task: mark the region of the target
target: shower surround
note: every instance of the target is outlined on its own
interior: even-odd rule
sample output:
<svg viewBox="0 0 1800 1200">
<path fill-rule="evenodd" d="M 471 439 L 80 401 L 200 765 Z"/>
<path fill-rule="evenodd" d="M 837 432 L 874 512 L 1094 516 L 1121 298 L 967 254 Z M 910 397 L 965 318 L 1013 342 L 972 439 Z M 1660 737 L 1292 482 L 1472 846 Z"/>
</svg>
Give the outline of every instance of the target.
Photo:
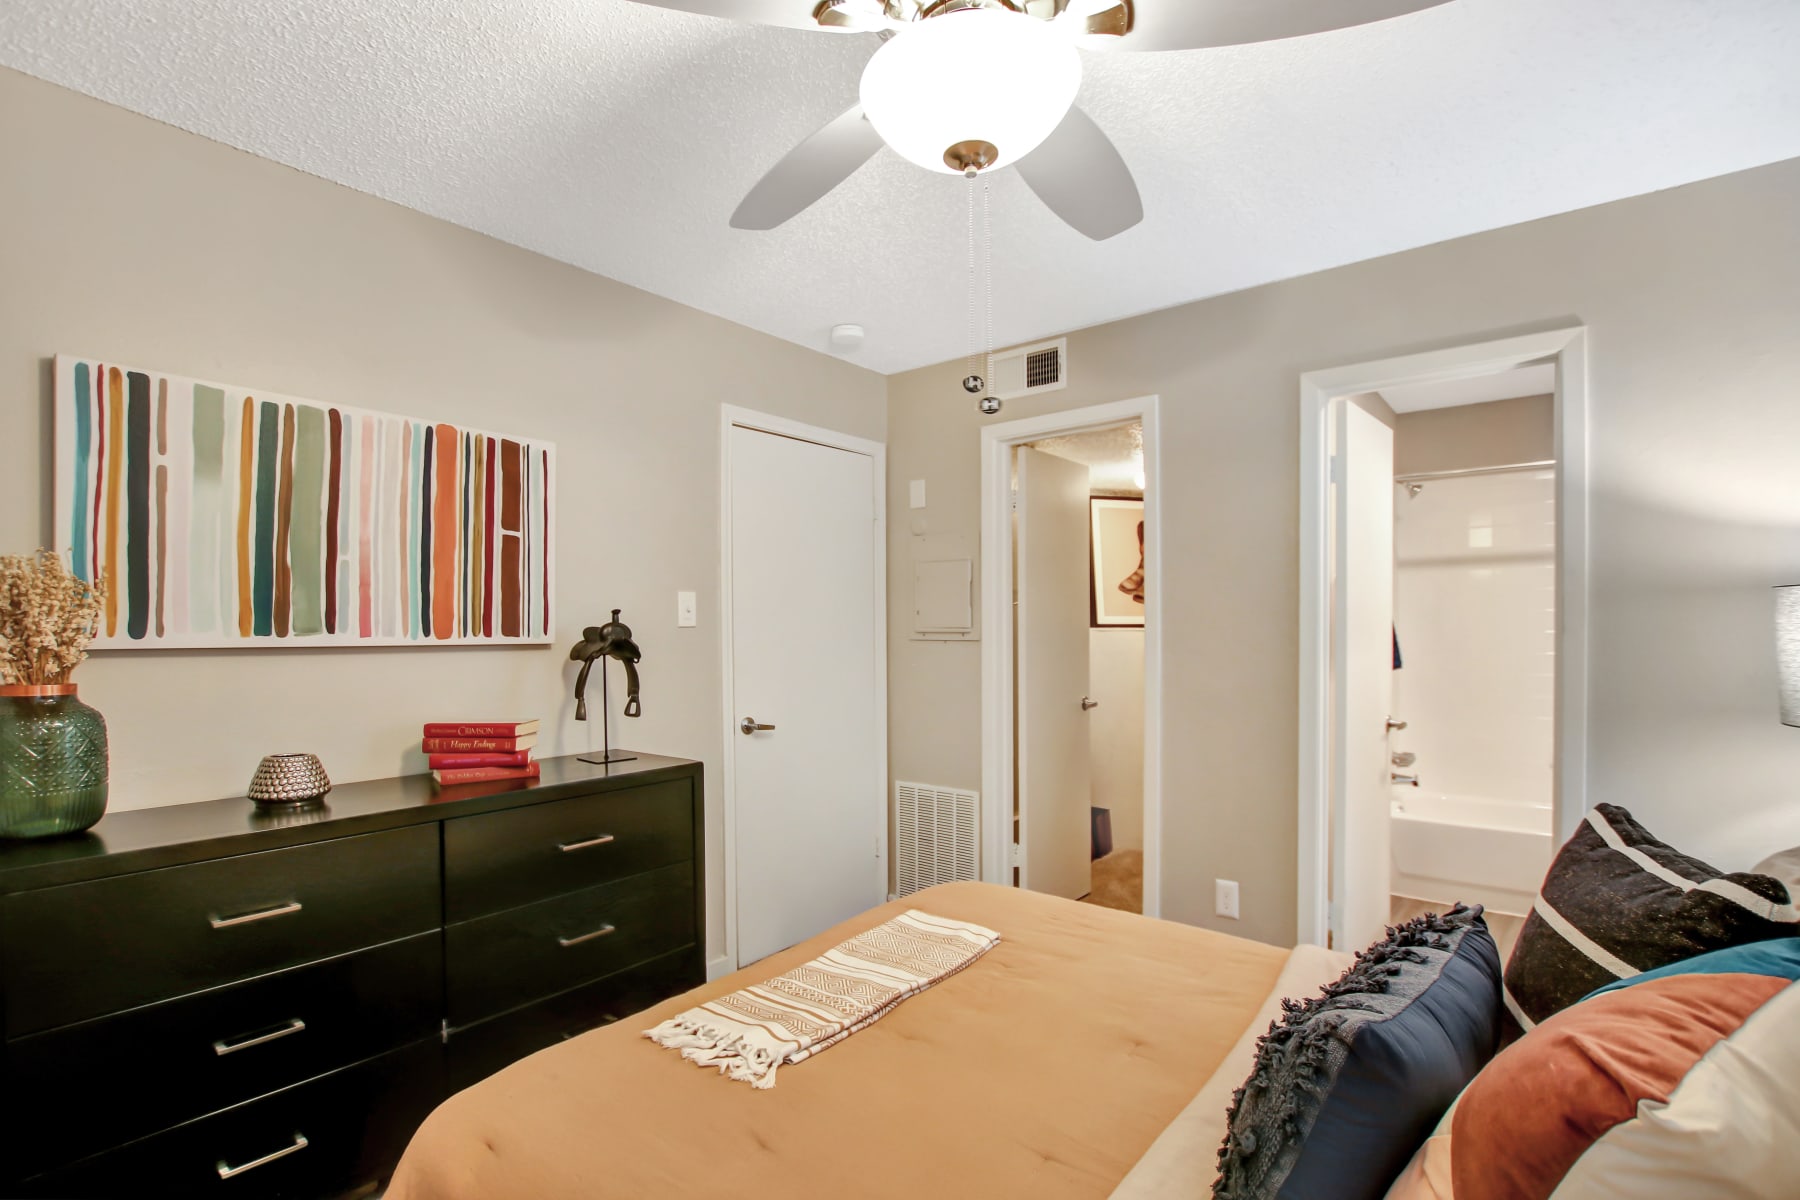
<svg viewBox="0 0 1800 1200">
<path fill-rule="evenodd" d="M 1508 912 L 1526 912 L 1550 858 L 1553 816 L 1556 571 L 1555 471 L 1534 468 L 1395 485 L 1396 629 L 1403 667 L 1395 673 L 1395 713 L 1408 727 L 1393 738 L 1394 750 L 1414 752 L 1420 788 L 1396 787 L 1393 838 L 1394 893 L 1439 901 L 1467 900 Z"/>
</svg>

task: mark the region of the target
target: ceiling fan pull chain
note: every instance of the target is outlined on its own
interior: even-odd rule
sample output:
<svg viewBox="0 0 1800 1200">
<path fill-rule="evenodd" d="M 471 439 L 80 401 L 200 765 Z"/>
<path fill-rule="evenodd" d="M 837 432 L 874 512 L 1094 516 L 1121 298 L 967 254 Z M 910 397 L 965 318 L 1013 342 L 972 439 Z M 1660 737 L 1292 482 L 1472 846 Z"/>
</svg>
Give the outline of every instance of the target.
<svg viewBox="0 0 1800 1200">
<path fill-rule="evenodd" d="M 993 241 L 991 215 L 991 185 L 984 180 L 982 184 L 983 196 L 983 208 L 982 219 L 985 248 L 984 280 L 986 289 L 985 347 L 986 351 L 983 367 L 984 378 L 992 384 L 995 334 L 993 308 L 994 279 L 993 270 Z"/>
<path fill-rule="evenodd" d="M 965 390 L 980 397 L 979 408 L 983 414 L 991 416 L 1001 412 L 1002 402 L 990 389 L 994 361 L 993 246 L 991 211 L 991 186 L 982 180 L 980 269 L 978 273 L 978 253 L 975 222 L 975 192 L 977 173 L 972 169 L 966 173 L 969 180 L 970 332 L 969 374 L 964 381 Z M 976 288 L 979 273 L 981 286 L 985 287 L 985 319 Z"/>
<path fill-rule="evenodd" d="M 978 321 L 978 268 L 975 194 L 976 186 L 975 175 L 969 174 L 967 184 L 968 268 L 968 308 L 969 332 L 966 376 L 963 387 L 972 394 L 978 394 L 986 385 L 979 359 L 981 342 Z"/>
</svg>

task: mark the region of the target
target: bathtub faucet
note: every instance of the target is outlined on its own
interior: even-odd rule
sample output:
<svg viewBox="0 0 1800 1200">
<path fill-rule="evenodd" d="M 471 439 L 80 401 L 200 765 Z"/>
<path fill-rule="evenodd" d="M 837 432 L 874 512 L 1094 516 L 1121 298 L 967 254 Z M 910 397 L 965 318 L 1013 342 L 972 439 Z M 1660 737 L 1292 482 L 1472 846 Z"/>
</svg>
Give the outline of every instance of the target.
<svg viewBox="0 0 1800 1200">
<path fill-rule="evenodd" d="M 1392 783 L 1400 785 L 1409 785 L 1415 787 L 1420 786 L 1418 777 L 1415 775 L 1405 775 L 1397 773 L 1390 773 L 1390 778 Z"/>
<path fill-rule="evenodd" d="M 1417 754 L 1409 751 L 1400 751 L 1392 754 L 1391 759 L 1393 765 L 1402 768 L 1411 767 L 1416 762 Z"/>
</svg>

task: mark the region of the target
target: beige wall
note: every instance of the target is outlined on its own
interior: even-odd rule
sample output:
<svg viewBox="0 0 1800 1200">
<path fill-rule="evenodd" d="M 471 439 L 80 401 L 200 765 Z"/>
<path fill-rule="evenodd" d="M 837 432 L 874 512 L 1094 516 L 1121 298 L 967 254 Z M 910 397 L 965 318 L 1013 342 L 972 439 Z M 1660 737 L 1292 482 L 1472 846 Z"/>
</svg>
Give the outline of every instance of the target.
<svg viewBox="0 0 1800 1200">
<path fill-rule="evenodd" d="M 1400 417 L 1377 391 L 1346 396 L 1345 400 L 1375 417 L 1391 429 L 1397 429 Z"/>
<path fill-rule="evenodd" d="M 1777 723 L 1768 586 L 1800 579 L 1800 160 L 1375 260 L 1070 334 L 1070 389 L 1008 407 L 1001 419 L 1152 393 L 1161 395 L 1166 603 L 1163 915 L 1281 942 L 1295 931 L 1298 377 L 1301 372 L 1581 322 L 1591 327 L 1591 615 L 1590 798 L 1628 804 L 1660 835 L 1735 869 L 1800 839 L 1792 782 L 1800 773 L 1800 734 Z M 978 542 L 978 411 L 958 385 L 962 366 L 952 362 L 890 379 L 890 504 L 903 509 L 902 480 L 927 478 L 932 536 Z M 891 641 L 892 766 L 897 776 L 979 788 L 979 647 L 909 643 L 896 623 Z M 1241 880 L 1243 920 L 1212 918 L 1212 880 Z M 898 528 L 891 541 L 891 579 L 904 579 L 917 538 Z"/>
<path fill-rule="evenodd" d="M 712 955 L 722 952 L 720 721 L 718 405 L 727 401 L 880 440 L 884 435 L 886 383 L 877 375 L 3 69 L 0 76 L 0 552 L 29 551 L 48 533 L 49 356 L 66 350 L 306 397 L 555 439 L 559 447 L 557 643 L 546 648 L 111 653 L 86 664 L 77 676 L 84 696 L 109 719 L 117 809 L 240 794 L 262 753 L 316 750 L 336 779 L 352 780 L 423 769 L 414 748 L 426 718 L 542 716 L 545 755 L 586 750 L 592 729 L 572 722 L 570 643 L 618 606 L 644 645 L 644 715 L 617 734 L 625 745 L 704 760 L 708 777 Z M 700 627 L 675 628 L 676 590 L 699 592 Z"/>
<path fill-rule="evenodd" d="M 1554 396 L 1541 395 L 1400 414 L 1395 423 L 1395 472 L 1401 474 L 1462 470 L 1551 460 L 1556 457 L 1554 439 Z"/>
</svg>

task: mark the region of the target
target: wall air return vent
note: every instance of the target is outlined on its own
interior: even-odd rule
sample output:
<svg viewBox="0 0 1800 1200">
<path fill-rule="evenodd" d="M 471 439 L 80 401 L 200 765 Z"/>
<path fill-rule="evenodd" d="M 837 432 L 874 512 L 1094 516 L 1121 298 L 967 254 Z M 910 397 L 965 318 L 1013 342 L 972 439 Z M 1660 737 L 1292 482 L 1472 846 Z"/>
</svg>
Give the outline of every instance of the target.
<svg viewBox="0 0 1800 1200">
<path fill-rule="evenodd" d="M 1062 389 L 1067 386 L 1067 355 L 1066 338 L 1013 349 L 995 355 L 992 367 L 991 392 L 997 397 L 1008 400 Z"/>
<path fill-rule="evenodd" d="M 979 878 L 978 847 L 979 797 L 975 792 L 918 783 L 895 781 L 896 852 L 895 865 L 897 898 L 938 884 Z"/>
</svg>

